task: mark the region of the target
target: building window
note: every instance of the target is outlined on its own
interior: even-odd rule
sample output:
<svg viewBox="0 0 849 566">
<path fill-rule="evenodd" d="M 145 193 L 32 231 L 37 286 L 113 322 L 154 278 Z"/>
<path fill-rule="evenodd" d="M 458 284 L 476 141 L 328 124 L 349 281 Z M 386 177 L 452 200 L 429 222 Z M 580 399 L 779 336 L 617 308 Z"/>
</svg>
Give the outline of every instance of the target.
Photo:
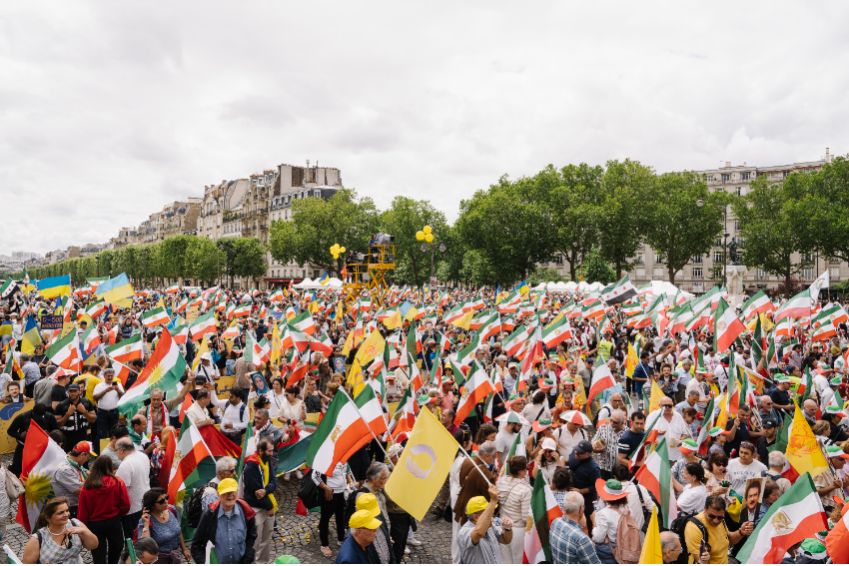
<svg viewBox="0 0 849 566">
<path fill-rule="evenodd" d="M 746 171 L 741 173 L 741 177 L 743 181 L 746 181 L 750 179 L 750 172 Z"/>
<path fill-rule="evenodd" d="M 739 232 L 741 228 L 741 225 L 740 220 L 735 220 L 734 223 L 734 228 L 735 232 Z"/>
<path fill-rule="evenodd" d="M 813 268 L 809 267 L 807 267 L 802 269 L 800 273 L 803 280 L 811 280 L 814 278 L 813 273 Z"/>
<path fill-rule="evenodd" d="M 713 260 L 715 264 L 718 263 L 724 263 L 724 251 L 719 250 L 715 250 L 714 253 L 714 258 Z"/>
<path fill-rule="evenodd" d="M 828 261 L 829 265 L 839 265 L 840 263 L 840 262 L 839 258 L 829 258 Z"/>
<path fill-rule="evenodd" d="M 839 267 L 830 267 L 829 269 L 829 273 L 830 279 L 835 280 L 839 279 L 840 277 L 840 271 Z"/>
<path fill-rule="evenodd" d="M 700 267 L 694 267 L 692 270 L 692 278 L 695 280 L 699 280 L 703 278 L 703 269 Z"/>
<path fill-rule="evenodd" d="M 722 175 L 721 173 L 721 179 L 723 183 L 726 183 L 730 181 L 731 175 L 727 173 L 723 173 Z"/>
<path fill-rule="evenodd" d="M 715 265 L 712 269 L 712 279 L 716 281 L 721 281 L 723 278 L 723 266 L 721 265 Z"/>
<path fill-rule="evenodd" d="M 691 258 L 691 262 L 695 264 L 702 264 L 702 254 L 697 254 Z"/>
<path fill-rule="evenodd" d="M 736 189 L 736 195 L 739 196 L 737 197 L 742 196 L 742 187 L 739 187 L 739 185 Z"/>
<path fill-rule="evenodd" d="M 644 261 L 643 254 L 638 254 L 640 255 L 637 255 L 634 261 L 635 265 L 637 265 L 639 266 L 644 264 Z"/>
<path fill-rule="evenodd" d="M 809 251 L 808 252 L 804 252 L 802 255 L 802 262 L 805 263 L 812 263 L 813 261 L 813 253 Z"/>
</svg>

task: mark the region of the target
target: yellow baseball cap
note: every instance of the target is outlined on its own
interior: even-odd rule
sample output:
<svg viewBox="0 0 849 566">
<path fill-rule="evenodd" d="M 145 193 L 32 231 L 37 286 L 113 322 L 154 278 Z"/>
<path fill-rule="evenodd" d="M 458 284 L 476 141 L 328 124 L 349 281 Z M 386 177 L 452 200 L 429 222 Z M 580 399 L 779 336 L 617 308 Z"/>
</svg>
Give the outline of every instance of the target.
<svg viewBox="0 0 849 566">
<path fill-rule="evenodd" d="M 365 510 L 370 512 L 375 517 L 380 513 L 379 504 L 374 494 L 366 492 L 357 494 L 356 503 L 356 510 Z"/>
<path fill-rule="evenodd" d="M 480 512 L 484 511 L 488 506 L 488 502 L 486 498 L 482 496 L 474 496 L 467 502 L 465 511 L 467 515 L 471 515 Z"/>
<path fill-rule="evenodd" d="M 231 478 L 224 478 L 219 484 L 217 490 L 218 494 L 221 495 L 238 491 L 238 484 L 236 480 Z"/>
<path fill-rule="evenodd" d="M 349 528 L 365 528 L 371 530 L 376 530 L 381 526 L 382 522 L 375 517 L 369 510 L 357 510 L 351 517 L 349 521 Z"/>
</svg>

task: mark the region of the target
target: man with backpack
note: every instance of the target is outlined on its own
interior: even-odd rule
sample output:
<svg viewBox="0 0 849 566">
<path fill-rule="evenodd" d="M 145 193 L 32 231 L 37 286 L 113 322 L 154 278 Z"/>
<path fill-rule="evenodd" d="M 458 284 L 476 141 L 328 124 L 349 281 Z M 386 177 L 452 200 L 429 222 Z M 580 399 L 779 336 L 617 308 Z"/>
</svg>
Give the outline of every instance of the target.
<svg viewBox="0 0 849 566">
<path fill-rule="evenodd" d="M 753 530 L 753 524 L 749 521 L 735 531 L 729 531 L 725 523 L 726 511 L 726 501 L 723 496 L 711 495 L 706 498 L 704 511 L 694 516 L 680 517 L 673 522 L 672 530 L 679 533 L 683 533 L 684 545 L 686 549 L 687 562 L 705 562 L 716 564 L 724 564 L 728 563 L 730 545 L 738 543 L 742 538 L 751 534 Z"/>
</svg>

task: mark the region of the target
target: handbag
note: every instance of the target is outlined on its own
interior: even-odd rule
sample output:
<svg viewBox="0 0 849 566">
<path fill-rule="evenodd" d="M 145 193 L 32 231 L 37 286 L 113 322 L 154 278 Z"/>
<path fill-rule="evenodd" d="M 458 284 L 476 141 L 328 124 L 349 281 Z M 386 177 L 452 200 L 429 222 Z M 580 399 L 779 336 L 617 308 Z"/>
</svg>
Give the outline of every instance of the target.
<svg viewBox="0 0 849 566">
<path fill-rule="evenodd" d="M 5 478 L 5 490 L 7 495 L 12 502 L 17 500 L 25 491 L 25 487 L 18 477 L 11 472 L 3 465 L 3 470 Z"/>
<path fill-rule="evenodd" d="M 298 492 L 298 496 L 308 510 L 320 506 L 322 501 L 322 495 L 319 488 L 312 479 L 312 473 L 311 472 L 304 474 L 304 476 L 301 480 Z"/>
</svg>

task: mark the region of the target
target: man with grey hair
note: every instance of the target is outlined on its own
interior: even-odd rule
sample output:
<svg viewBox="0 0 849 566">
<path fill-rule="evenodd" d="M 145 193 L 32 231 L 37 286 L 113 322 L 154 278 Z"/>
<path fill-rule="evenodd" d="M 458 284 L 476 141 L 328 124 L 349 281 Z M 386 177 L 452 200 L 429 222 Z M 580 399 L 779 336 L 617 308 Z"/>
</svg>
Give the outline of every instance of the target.
<svg viewBox="0 0 849 566">
<path fill-rule="evenodd" d="M 136 450 L 132 441 L 129 436 L 118 439 L 115 444 L 116 452 L 121 462 L 116 473 L 124 482 L 128 491 L 130 502 L 130 508 L 127 515 L 122 518 L 123 529 L 126 537 L 132 537 L 133 532 L 137 526 L 142 513 L 143 499 L 144 494 L 150 489 L 150 461 L 144 453 Z"/>
<path fill-rule="evenodd" d="M 617 462 L 617 458 L 619 446 L 619 442 L 626 429 L 626 412 L 620 409 L 614 409 L 610 414 L 609 419 L 603 425 L 599 420 L 599 426 L 592 440 L 593 451 L 600 470 L 601 478 L 605 480 L 613 478 L 612 473 L 613 467 Z"/>
<path fill-rule="evenodd" d="M 461 525 L 467 521 L 466 504 L 472 497 L 478 496 L 487 497 L 489 493 L 489 487 L 496 484 L 499 473 L 496 463 L 497 459 L 497 449 L 495 443 L 491 441 L 486 441 L 480 445 L 477 455 L 470 459 L 466 459 L 460 468 L 459 479 L 460 490 L 454 508 L 454 518 Z"/>
<path fill-rule="evenodd" d="M 204 489 L 201 501 L 202 510 L 208 509 L 211 504 L 218 500 L 217 487 L 222 480 L 228 478 L 235 478 L 235 475 L 237 463 L 236 459 L 229 456 L 220 457 L 216 462 L 216 475 L 207 485 Z"/>
<path fill-rule="evenodd" d="M 592 541 L 585 531 L 586 527 L 583 496 L 577 492 L 571 491 L 566 493 L 563 504 L 564 515 L 552 523 L 549 539 L 554 564 L 595 564 L 600 563 Z"/>
<path fill-rule="evenodd" d="M 787 460 L 783 452 L 775 450 L 768 453 L 768 470 L 763 475 L 775 481 L 778 486 L 779 493 L 779 497 L 787 491 L 792 484 L 787 478 L 782 475 L 787 464 Z"/>
<path fill-rule="evenodd" d="M 676 533 L 669 531 L 665 531 L 660 533 L 661 546 L 663 563 L 666 564 L 677 563 L 679 557 L 683 549 L 681 545 L 679 537 Z"/>
</svg>

